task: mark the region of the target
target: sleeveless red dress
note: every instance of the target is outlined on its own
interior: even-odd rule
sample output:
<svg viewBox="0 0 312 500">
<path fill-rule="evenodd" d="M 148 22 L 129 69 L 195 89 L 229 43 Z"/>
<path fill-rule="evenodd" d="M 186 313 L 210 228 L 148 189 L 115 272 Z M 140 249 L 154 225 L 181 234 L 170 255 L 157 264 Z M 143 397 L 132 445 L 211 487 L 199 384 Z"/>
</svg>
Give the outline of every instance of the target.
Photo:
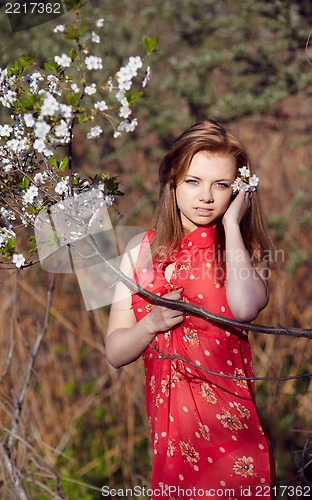
<svg viewBox="0 0 312 500">
<path fill-rule="evenodd" d="M 206 497 L 231 500 L 260 497 L 269 498 L 270 484 L 272 484 L 274 466 L 268 441 L 261 425 L 255 405 L 253 382 L 239 378 L 253 376 L 251 356 L 247 333 L 238 329 L 221 327 L 214 323 L 192 315 L 186 315 L 184 321 L 170 331 L 158 334 L 143 354 L 146 374 L 146 405 L 151 428 L 153 460 L 152 468 L 151 499 L 189 500 Z M 165 278 L 164 269 L 171 261 L 153 264 L 153 269 L 141 269 L 135 278 L 148 290 L 161 296 L 183 286 L 183 301 L 200 306 L 209 311 L 229 318 L 233 318 L 226 300 L 225 283 L 213 260 L 215 237 L 215 228 L 198 228 L 183 239 L 181 247 L 174 257 L 175 267 L 169 282 Z M 148 313 L 153 306 L 138 294 L 134 294 L 132 300 L 133 310 L 138 321 Z M 148 246 L 153 236 L 153 231 L 148 231 L 141 245 L 141 252 Z"/>
</svg>

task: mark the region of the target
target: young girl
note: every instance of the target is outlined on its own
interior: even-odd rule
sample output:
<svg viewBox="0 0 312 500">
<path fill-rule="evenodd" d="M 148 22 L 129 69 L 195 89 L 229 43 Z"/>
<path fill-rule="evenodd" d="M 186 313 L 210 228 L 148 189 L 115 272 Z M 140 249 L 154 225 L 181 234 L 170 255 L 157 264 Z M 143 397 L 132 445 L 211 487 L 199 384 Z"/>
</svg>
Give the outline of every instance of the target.
<svg viewBox="0 0 312 500">
<path fill-rule="evenodd" d="M 150 303 L 139 294 L 125 296 L 125 286 L 119 283 L 116 290 L 116 298 L 111 309 L 106 340 L 107 358 L 114 367 L 120 367 L 133 361 L 143 354 L 146 376 L 146 406 L 151 427 L 153 456 L 151 498 L 192 499 L 204 497 L 245 500 L 248 490 L 252 498 L 269 490 L 273 479 L 273 464 L 267 439 L 261 425 L 255 404 L 253 383 L 248 378 L 253 376 L 247 332 L 236 328 L 226 328 L 200 317 Z M 264 257 L 270 248 L 270 239 L 263 221 L 257 192 L 240 191 L 234 195 L 232 184 L 244 167 L 252 170 L 246 149 L 232 133 L 214 121 L 204 121 L 191 127 L 177 139 L 160 164 L 160 195 L 152 230 L 148 231 L 136 252 L 138 261 L 133 277 L 149 291 L 168 298 L 194 304 L 214 313 L 244 322 L 251 322 L 267 304 L 269 296 L 267 284 L 268 269 Z M 152 266 L 144 265 L 149 247 L 152 255 Z"/>
</svg>

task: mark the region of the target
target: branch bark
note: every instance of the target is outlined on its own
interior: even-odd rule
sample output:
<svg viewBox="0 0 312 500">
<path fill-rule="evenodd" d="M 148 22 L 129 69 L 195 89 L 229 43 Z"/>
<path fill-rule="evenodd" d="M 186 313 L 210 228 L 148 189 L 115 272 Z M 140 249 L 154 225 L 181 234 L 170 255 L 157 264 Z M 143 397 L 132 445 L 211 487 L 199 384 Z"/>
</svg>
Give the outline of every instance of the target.
<svg viewBox="0 0 312 500">
<path fill-rule="evenodd" d="M 312 339 L 312 329 L 297 328 L 292 326 L 272 326 L 252 323 L 242 322 L 215 314 L 195 305 L 158 296 L 144 289 L 121 271 L 117 269 L 107 260 L 91 234 L 89 234 L 87 238 L 92 247 L 102 259 L 107 268 L 118 276 L 118 280 L 125 284 L 130 290 L 141 295 L 151 303 L 194 315 L 227 327 L 234 327 L 249 331 L 260 333 L 278 335 L 284 335 L 294 337 Z"/>
</svg>

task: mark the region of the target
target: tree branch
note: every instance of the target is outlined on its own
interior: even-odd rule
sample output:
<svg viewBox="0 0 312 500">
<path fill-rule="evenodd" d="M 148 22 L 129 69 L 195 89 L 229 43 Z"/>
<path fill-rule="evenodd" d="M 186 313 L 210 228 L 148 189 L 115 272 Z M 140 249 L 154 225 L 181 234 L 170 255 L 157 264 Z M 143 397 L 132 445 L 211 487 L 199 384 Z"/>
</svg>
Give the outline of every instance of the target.
<svg viewBox="0 0 312 500">
<path fill-rule="evenodd" d="M 117 275 L 119 280 L 124 284 L 132 291 L 138 293 L 152 303 L 158 305 L 167 307 L 171 309 L 178 310 L 184 313 L 188 313 L 197 316 L 224 326 L 233 327 L 259 333 L 278 335 L 282 335 L 303 338 L 312 339 L 312 329 L 304 329 L 291 326 L 288 327 L 279 325 L 275 326 L 270 326 L 258 324 L 243 322 L 228 318 L 209 312 L 203 308 L 191 304 L 162 297 L 150 292 L 143 288 L 126 275 L 120 270 L 115 268 L 105 257 L 92 235 L 88 234 L 87 239 L 91 245 L 102 259 L 106 267 Z"/>
</svg>

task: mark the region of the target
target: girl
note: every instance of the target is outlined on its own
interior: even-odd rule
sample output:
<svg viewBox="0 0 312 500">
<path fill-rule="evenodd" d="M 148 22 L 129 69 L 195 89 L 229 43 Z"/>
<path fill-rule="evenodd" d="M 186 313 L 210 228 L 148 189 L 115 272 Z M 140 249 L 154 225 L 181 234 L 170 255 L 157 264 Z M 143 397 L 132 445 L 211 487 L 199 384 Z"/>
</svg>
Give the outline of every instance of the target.
<svg viewBox="0 0 312 500">
<path fill-rule="evenodd" d="M 203 491 L 211 498 L 244 499 L 248 490 L 252 498 L 264 485 L 268 490 L 273 478 L 273 468 L 269 445 L 256 411 L 253 384 L 248 378 L 253 376 L 247 332 L 236 328 L 226 328 L 193 315 L 149 303 L 139 294 L 125 296 L 125 285 L 119 284 L 116 288 L 116 299 L 111 309 L 106 340 L 107 359 L 115 368 L 130 363 L 143 354 L 146 377 L 146 405 L 151 428 L 153 453 L 152 482 L 153 498 L 192 499 L 203 497 Z M 160 195 L 155 214 L 153 229 L 147 232 L 140 246 L 133 253 L 139 261 L 132 276 L 149 291 L 167 298 L 191 303 L 202 307 L 211 312 L 244 322 L 251 322 L 267 304 L 269 296 L 267 281 L 268 272 L 265 254 L 270 248 L 270 239 L 263 220 L 257 192 L 240 191 L 235 196 L 232 185 L 238 174 L 251 168 L 247 150 L 232 133 L 214 121 L 205 121 L 192 126 L 177 139 L 160 164 Z M 146 256 L 150 247 L 153 265 L 147 266 Z"/>
</svg>

